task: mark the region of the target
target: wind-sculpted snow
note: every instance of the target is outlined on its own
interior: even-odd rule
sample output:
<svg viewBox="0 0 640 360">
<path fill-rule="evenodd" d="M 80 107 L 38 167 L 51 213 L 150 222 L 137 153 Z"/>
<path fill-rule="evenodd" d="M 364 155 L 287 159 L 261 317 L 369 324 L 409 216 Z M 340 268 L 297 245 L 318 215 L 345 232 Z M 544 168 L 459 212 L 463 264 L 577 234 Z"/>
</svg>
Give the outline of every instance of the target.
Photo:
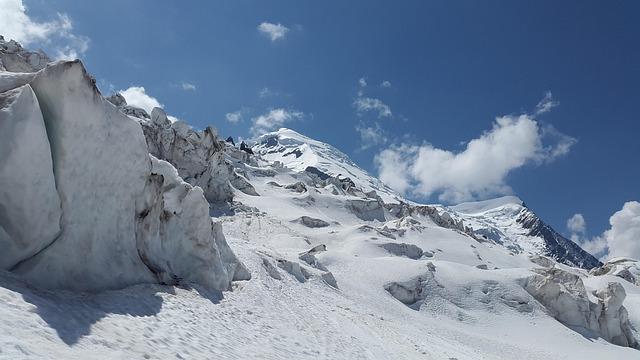
<svg viewBox="0 0 640 360">
<path fill-rule="evenodd" d="M 557 268 L 549 269 L 536 269 L 537 274 L 527 277 L 523 287 L 550 312 L 554 317 L 567 326 L 594 332 L 603 338 L 617 345 L 633 347 L 638 347 L 638 341 L 634 338 L 628 318 L 628 312 L 622 304 L 626 296 L 624 288 L 618 283 L 610 282 L 603 288 L 596 291 L 592 294 L 593 301 L 587 292 L 583 283 L 579 276 Z"/>
<path fill-rule="evenodd" d="M 54 241 L 60 232 L 61 212 L 60 200 L 56 189 L 49 143 L 44 123 L 36 97 L 30 85 L 24 85 L 0 94 L 0 254 L 0 269 L 10 270 L 20 261 L 36 254 Z"/>
<path fill-rule="evenodd" d="M 37 71 L 44 68 L 51 60 L 42 52 L 34 52 L 26 50 L 18 43 L 14 40 L 6 41 L 3 36 L 0 35 L 0 71 L 7 71 L 19 73 L 29 73 Z"/>
<path fill-rule="evenodd" d="M 26 85 L 2 93 L 1 133 L 4 139 L 0 145 L 1 171 L 3 190 L 0 196 L 0 237 L 2 268 L 10 269 L 38 287 L 91 291 L 120 288 L 137 283 L 179 283 L 183 280 L 197 282 L 215 290 L 227 290 L 232 279 L 246 279 L 250 276 L 228 247 L 218 225 L 214 224 L 208 214 L 209 208 L 201 190 L 182 182 L 169 163 L 152 162 L 140 125 L 122 113 L 103 98 L 79 61 L 54 63 L 42 70 Z M 0 78 L 11 77 L 11 73 L 0 73 Z"/>
<path fill-rule="evenodd" d="M 225 161 L 225 151 L 226 144 L 218 138 L 214 128 L 208 127 L 200 132 L 194 130 L 188 125 L 182 121 L 172 122 L 162 108 L 154 108 L 150 116 L 143 110 L 129 106 L 121 95 L 117 93 L 109 97 L 109 101 L 118 107 L 122 112 L 135 118 L 141 124 L 149 151 L 153 156 L 167 161 L 177 168 L 178 173 L 184 180 L 192 185 L 201 187 L 204 191 L 206 199 L 210 202 L 230 201 L 233 197 L 232 186 L 245 193 L 252 195 L 258 195 L 249 182 Z"/>
<path fill-rule="evenodd" d="M 607 275 L 611 275 L 619 277 L 633 284 L 640 286 L 640 263 L 638 260 L 627 258 L 613 258 L 604 263 L 601 267 L 591 269 L 590 274 L 597 276 Z"/>
<path fill-rule="evenodd" d="M 40 287 L 85 290 L 113 289 L 143 282 L 154 282 L 154 277 L 138 256 L 135 241 L 135 218 L 136 202 L 142 195 L 150 168 L 147 149 L 138 125 L 121 114 L 102 98 L 79 62 L 62 62 L 49 66 L 39 73 L 31 84 L 36 94 L 46 127 L 51 149 L 56 186 L 62 206 L 61 234 L 47 249 L 24 261 L 14 270 L 32 283 Z"/>
<path fill-rule="evenodd" d="M 145 200 L 137 204 L 136 242 L 140 257 L 162 284 L 179 284 L 185 280 L 201 284 L 213 289 L 227 289 L 230 280 L 247 280 L 251 277 L 246 269 L 238 260 L 228 247 L 218 224 L 214 224 L 208 216 L 209 207 L 200 188 L 191 186 L 180 178 L 175 168 L 167 162 L 152 157 L 152 168 L 144 194 Z M 183 241 L 191 238 L 194 241 Z"/>
</svg>

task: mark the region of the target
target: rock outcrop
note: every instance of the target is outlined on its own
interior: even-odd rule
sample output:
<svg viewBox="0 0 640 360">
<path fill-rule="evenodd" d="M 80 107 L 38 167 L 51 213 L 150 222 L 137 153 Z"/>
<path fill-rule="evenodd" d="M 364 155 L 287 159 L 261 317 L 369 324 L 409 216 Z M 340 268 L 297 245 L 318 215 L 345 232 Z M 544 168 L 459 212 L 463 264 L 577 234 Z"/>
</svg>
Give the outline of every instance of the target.
<svg viewBox="0 0 640 360">
<path fill-rule="evenodd" d="M 294 222 L 299 223 L 307 227 L 312 228 L 317 228 L 326 227 L 330 225 L 329 223 L 321 219 L 314 218 L 307 216 L 302 216 L 292 222 Z"/>
<path fill-rule="evenodd" d="M 403 243 L 386 243 L 379 246 L 384 249 L 393 255 L 406 257 L 415 260 L 420 259 L 423 255 L 424 251 L 416 245 Z"/>
<path fill-rule="evenodd" d="M 600 261 L 572 241 L 564 237 L 543 221 L 532 211 L 523 205 L 516 222 L 520 224 L 524 229 L 528 230 L 528 236 L 543 238 L 545 245 L 545 255 L 551 257 L 561 263 L 571 266 L 580 267 L 588 270 L 603 265 Z"/>
<path fill-rule="evenodd" d="M 104 99 L 79 61 L 52 63 L 30 78 L 24 77 L 25 84 L 16 83 L 14 73 L 0 72 L 0 84 L 22 85 L 0 93 L 0 159 L 3 190 L 0 194 L 0 243 L 5 250 L 0 257 L 2 268 L 19 274 L 30 283 L 39 287 L 87 291 L 96 291 L 119 288 L 138 283 L 178 283 L 182 281 L 193 281 L 217 290 L 227 290 L 234 279 L 245 279 L 250 276 L 228 247 L 218 225 L 214 224 L 208 213 L 208 204 L 200 189 L 183 182 L 171 165 L 151 158 L 141 126 Z"/>
</svg>

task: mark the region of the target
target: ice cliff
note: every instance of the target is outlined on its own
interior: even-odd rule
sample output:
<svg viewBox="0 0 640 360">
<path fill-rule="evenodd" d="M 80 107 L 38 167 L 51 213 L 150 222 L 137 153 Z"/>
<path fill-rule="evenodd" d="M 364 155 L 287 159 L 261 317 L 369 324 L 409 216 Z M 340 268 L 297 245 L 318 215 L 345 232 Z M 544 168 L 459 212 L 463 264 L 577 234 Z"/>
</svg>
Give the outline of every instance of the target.
<svg viewBox="0 0 640 360">
<path fill-rule="evenodd" d="M 89 291 L 120 288 L 139 283 L 164 283 L 195 282 L 213 289 L 228 290 L 231 280 L 246 279 L 251 276 L 228 246 L 220 228 L 209 216 L 209 205 L 201 189 L 183 181 L 173 166 L 150 155 L 141 126 L 103 98 L 80 61 L 51 63 L 35 74 L 0 72 L 0 240 L 0 267 L 18 274 L 37 287 Z M 0 59 L 4 68 L 25 71 L 39 70 L 41 63 L 1 41 Z"/>
</svg>

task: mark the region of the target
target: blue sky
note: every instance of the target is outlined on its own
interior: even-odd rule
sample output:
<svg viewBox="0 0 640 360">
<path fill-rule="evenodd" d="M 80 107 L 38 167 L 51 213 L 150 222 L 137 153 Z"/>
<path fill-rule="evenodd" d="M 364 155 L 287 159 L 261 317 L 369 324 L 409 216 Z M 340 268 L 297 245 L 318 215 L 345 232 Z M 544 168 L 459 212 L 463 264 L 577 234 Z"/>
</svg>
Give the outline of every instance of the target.
<svg viewBox="0 0 640 360">
<path fill-rule="evenodd" d="M 254 124 L 261 115 L 266 124 L 286 126 L 340 148 L 371 173 L 413 171 L 416 176 L 400 176 L 397 184 L 413 199 L 435 202 L 489 197 L 513 191 L 555 228 L 568 235 L 567 218 L 581 213 L 587 225 L 573 231 L 586 238 L 597 236 L 610 227 L 608 219 L 628 201 L 640 200 L 639 176 L 640 136 L 640 44 L 639 3 L 591 1 L 325 1 L 321 2 L 301 1 L 111 1 L 25 0 L 29 19 L 41 23 L 60 21 L 58 13 L 65 14 L 74 27 L 59 35 L 30 39 L 32 47 L 75 49 L 105 92 L 141 86 L 171 113 L 197 127 L 214 125 L 223 136 L 248 137 L 253 132 L 266 129 Z M 394 156 L 411 163 L 404 168 L 384 167 L 383 162 Z M 514 158 L 483 157 L 483 152 L 503 149 Z M 468 159 L 479 159 L 480 166 L 462 169 Z M 516 145 L 508 142 L 518 134 L 524 136 Z M 502 125 L 495 120 L 504 115 Z"/>
</svg>

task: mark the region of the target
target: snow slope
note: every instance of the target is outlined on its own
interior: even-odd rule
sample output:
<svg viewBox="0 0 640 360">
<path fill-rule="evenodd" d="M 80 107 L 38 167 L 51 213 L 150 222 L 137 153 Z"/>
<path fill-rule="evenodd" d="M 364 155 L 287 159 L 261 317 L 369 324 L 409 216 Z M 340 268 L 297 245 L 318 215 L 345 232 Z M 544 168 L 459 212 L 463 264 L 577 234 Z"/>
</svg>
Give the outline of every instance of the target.
<svg viewBox="0 0 640 360">
<path fill-rule="evenodd" d="M 269 162 L 278 161 L 291 170 L 299 172 L 307 170 L 315 172 L 320 171 L 319 176 L 329 175 L 350 178 L 360 188 L 366 192 L 374 190 L 387 202 L 397 202 L 398 194 L 379 180 L 372 176 L 352 162 L 349 157 L 331 145 L 312 139 L 287 128 L 282 128 L 277 131 L 260 136 L 251 150 Z"/>
<path fill-rule="evenodd" d="M 225 216 L 220 217 L 227 239 L 254 277 L 249 281 L 235 283 L 234 292 L 216 293 L 196 288 L 143 285 L 93 295 L 32 290 L 11 276 L 2 276 L 0 290 L 2 327 L 14 329 L 2 336 L 2 355 L 6 358 L 38 358 L 97 359 L 106 358 L 341 359 L 577 359 L 640 358 L 637 350 L 611 344 L 594 334 L 566 327 L 549 315 L 546 309 L 525 291 L 521 283 L 536 266 L 526 254 L 514 254 L 499 244 L 477 241 L 458 231 L 436 225 L 428 218 L 363 221 L 342 204 L 354 196 L 332 194 L 328 189 L 309 187 L 303 192 L 272 185 L 296 183 L 304 175 L 282 169 L 273 177 L 258 176 L 273 167 L 261 167 L 248 174 L 261 197 L 236 192 L 236 202 Z M 401 302 L 388 291 L 389 284 L 411 282 L 422 276 L 425 290 L 412 305 Z M 411 244 L 424 250 L 423 256 L 417 259 L 392 253 L 381 246 L 390 243 Z M 623 284 L 628 294 L 624 304 L 639 304 L 640 289 L 630 284 Z M 331 225 L 324 227 L 309 227 L 295 220 L 303 215 L 324 220 Z M 317 245 L 326 245 L 326 251 L 315 251 L 316 266 L 306 263 L 300 256 Z M 318 268 L 329 270 L 337 282 L 335 288 L 322 275 L 327 272 Z M 640 324 L 638 316 L 630 310 L 633 324 Z M 604 283 L 621 279 L 610 277 Z"/>
</svg>

